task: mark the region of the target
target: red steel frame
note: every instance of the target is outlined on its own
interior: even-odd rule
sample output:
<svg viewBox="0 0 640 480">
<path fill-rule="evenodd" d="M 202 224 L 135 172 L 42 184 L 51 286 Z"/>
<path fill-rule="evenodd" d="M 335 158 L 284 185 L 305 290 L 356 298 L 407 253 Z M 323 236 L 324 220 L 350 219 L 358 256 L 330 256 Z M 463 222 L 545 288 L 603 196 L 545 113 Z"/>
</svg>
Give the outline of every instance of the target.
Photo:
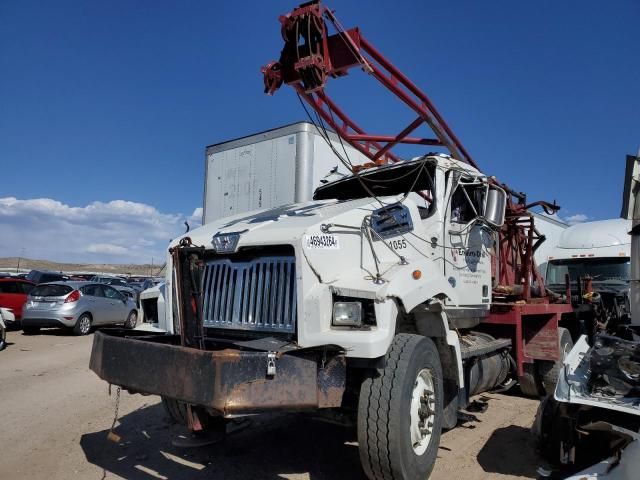
<svg viewBox="0 0 640 480">
<path fill-rule="evenodd" d="M 477 168 L 477 165 L 425 93 L 366 40 L 357 28 L 345 31 L 329 9 L 318 2 L 300 6 L 288 15 L 280 18 L 285 45 L 279 62 L 272 62 L 262 69 L 265 76 L 265 91 L 271 95 L 283 82 L 292 85 L 300 96 L 347 142 L 366 156 L 375 164 L 382 164 L 401 160 L 390 150 L 398 144 L 413 144 L 445 147 L 452 156 Z M 418 116 L 396 135 L 384 135 L 368 134 L 325 94 L 323 89 L 328 77 L 346 76 L 348 70 L 357 66 L 362 67 Z M 437 138 L 422 138 L 408 136 L 424 123 L 429 126 Z M 323 18 L 329 19 L 339 33 L 329 36 Z M 312 30 L 310 35 L 317 33 L 315 44 L 303 37 L 305 26 Z M 314 82 L 305 82 L 306 72 L 314 71 Z M 301 39 L 306 41 L 306 47 L 299 45 Z M 301 47 L 305 56 L 300 56 Z"/>
<path fill-rule="evenodd" d="M 280 19 L 285 44 L 278 62 L 272 62 L 262 68 L 266 93 L 272 94 L 284 83 L 291 85 L 305 102 L 344 140 L 371 160 L 370 164 L 355 166 L 353 170 L 402 160 L 390 150 L 398 144 L 428 145 L 445 148 L 455 158 L 478 169 L 477 165 L 425 93 L 376 49 L 356 28 L 345 31 L 331 10 L 315 1 L 302 5 Z M 555 213 L 560 207 L 544 202 L 526 204 L 526 195 L 514 191 L 492 179 L 508 193 L 505 224 L 500 233 L 499 257 L 494 262 L 494 272 L 499 286 L 494 292 L 494 301 L 490 315 L 483 326 L 498 330 L 508 328 L 509 332 L 502 337 L 511 337 L 519 375 L 523 375 L 523 364 L 538 360 L 556 360 L 559 355 L 557 328 L 561 316 L 572 311 L 571 304 L 551 304 L 545 293 L 544 283 L 536 268 L 533 256 L 536 248 L 543 238 L 535 228 L 533 216 L 528 210 L 539 205 L 548 213 Z M 396 135 L 368 134 L 354 121 L 326 94 L 324 88 L 329 77 L 336 78 L 346 75 L 348 70 L 357 66 L 370 74 L 414 113 L 418 116 Z M 421 125 L 427 125 L 437 138 L 410 137 Z M 337 33 L 329 36 L 325 18 L 333 25 Z M 536 284 L 539 291 L 533 299 L 531 291 L 532 284 Z M 496 294 L 504 294 L 503 304 L 495 301 Z"/>
</svg>

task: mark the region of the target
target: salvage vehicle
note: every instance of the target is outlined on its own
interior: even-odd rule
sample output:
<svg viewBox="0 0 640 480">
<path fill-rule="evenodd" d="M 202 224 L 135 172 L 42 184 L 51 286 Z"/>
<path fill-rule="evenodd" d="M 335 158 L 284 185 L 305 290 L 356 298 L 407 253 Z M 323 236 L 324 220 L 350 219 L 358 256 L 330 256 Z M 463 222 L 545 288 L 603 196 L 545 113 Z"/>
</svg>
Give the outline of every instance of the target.
<svg viewBox="0 0 640 480">
<path fill-rule="evenodd" d="M 32 270 L 24 277 L 31 282 L 37 284 L 51 282 L 68 280 L 69 276 L 64 274 L 61 272 L 48 271 L 36 270 Z"/>
<path fill-rule="evenodd" d="M 610 478 L 630 480 L 636 478 L 640 465 L 638 454 L 640 442 L 640 317 L 637 274 L 640 270 L 640 244 L 638 240 L 640 233 L 640 155 L 627 157 L 624 187 L 621 228 L 618 235 L 611 235 L 611 229 L 574 239 L 583 244 L 591 242 L 593 237 L 608 238 L 604 243 L 613 243 L 595 264 L 570 264 L 570 268 L 592 268 L 588 280 L 606 277 L 621 281 L 627 279 L 626 288 L 633 292 L 626 296 L 626 308 L 623 316 L 615 313 L 616 304 L 609 301 L 609 319 L 616 328 L 598 323 L 599 330 L 591 336 L 583 335 L 563 362 L 553 396 L 544 399 L 539 407 L 534 428 L 542 452 L 553 468 L 546 471 L 572 479 Z M 589 255 L 572 253 L 572 258 L 586 259 L 597 258 L 593 250 Z M 614 255 L 619 251 L 620 262 Z M 595 269 L 601 276 L 592 275 Z M 628 251 L 629 233 L 631 246 Z M 595 287 L 595 295 L 601 294 Z"/>
<path fill-rule="evenodd" d="M 579 224 L 569 227 L 562 232 L 558 243 L 549 255 L 546 277 L 546 287 L 558 295 L 570 295 L 576 318 L 572 337 L 576 338 L 581 334 L 586 334 L 591 342 L 596 333 L 603 332 L 615 334 L 619 328 L 624 328 L 629 323 L 630 313 L 629 293 L 630 285 L 630 251 L 631 239 L 628 233 L 631 228 L 631 222 L 626 219 L 610 219 Z M 570 293 L 567 293 L 567 277 L 570 284 Z"/>
<path fill-rule="evenodd" d="M 137 308 L 135 302 L 110 286 L 89 282 L 71 281 L 67 282 L 55 282 L 37 285 L 31 292 L 26 302 L 22 322 L 23 333 L 30 334 L 37 333 L 41 327 L 62 327 L 71 328 L 76 335 L 85 335 L 90 333 L 92 327 L 106 325 L 123 324 L 125 328 L 134 328 L 137 323 Z"/>
<path fill-rule="evenodd" d="M 640 426 L 640 375 L 640 341 L 631 341 L 604 334 L 597 334 L 591 348 L 586 336 L 582 336 L 565 359 L 554 395 L 544 399 L 539 407 L 534 426 L 542 454 L 554 467 L 556 475 L 573 475 L 577 478 L 607 478 L 632 479 L 637 477 L 629 476 L 622 472 L 637 472 L 640 467 L 640 459 L 636 456 Z M 625 465 L 617 472 L 613 470 L 621 465 Z M 637 445 L 629 449 L 632 442 Z"/>
<path fill-rule="evenodd" d="M 2 307 L 10 309 L 12 313 L 12 320 L 8 326 L 18 325 L 21 319 L 24 305 L 27 299 L 27 296 L 33 288 L 35 284 L 27 280 L 9 277 L 5 278 L 0 278 L 0 307 Z"/>
<path fill-rule="evenodd" d="M 279 62 L 272 62 L 263 69 L 268 94 L 287 82 L 318 115 L 317 131 L 326 132 L 325 121 L 340 137 L 369 160 L 365 165 L 353 164 L 346 152 L 331 148 L 351 174 L 316 188 L 313 200 L 213 220 L 171 242 L 167 264 L 165 333 L 107 330 L 95 333 L 90 367 L 101 379 L 132 392 L 160 395 L 175 420 L 184 422 L 195 435 L 224 432 L 226 419 L 265 412 L 310 410 L 331 413 L 337 410 L 356 419 L 360 456 L 369 479 L 426 479 L 433 468 L 442 430 L 456 426 L 458 409 L 468 405 L 473 394 L 507 388 L 518 382 L 523 390 L 538 392 L 542 387 L 541 372 L 559 368 L 564 316 L 573 313 L 571 304 L 548 294 L 533 255 L 544 240 L 536 226 L 531 208 L 540 207 L 552 215 L 560 207 L 547 202 L 528 202 L 525 195 L 482 173 L 426 95 L 377 51 L 357 29 L 343 30 L 329 9 L 313 1 L 281 18 L 285 45 Z M 358 126 L 327 96 L 324 86 L 328 78 L 342 77 L 352 67 L 362 67 L 419 116 L 397 135 L 370 135 Z M 400 143 L 446 149 L 448 153 L 427 153 L 405 162 L 391 150 Z M 421 124 L 430 128 L 436 138 L 409 137 Z M 329 23 L 338 33 L 329 36 Z"/>
</svg>

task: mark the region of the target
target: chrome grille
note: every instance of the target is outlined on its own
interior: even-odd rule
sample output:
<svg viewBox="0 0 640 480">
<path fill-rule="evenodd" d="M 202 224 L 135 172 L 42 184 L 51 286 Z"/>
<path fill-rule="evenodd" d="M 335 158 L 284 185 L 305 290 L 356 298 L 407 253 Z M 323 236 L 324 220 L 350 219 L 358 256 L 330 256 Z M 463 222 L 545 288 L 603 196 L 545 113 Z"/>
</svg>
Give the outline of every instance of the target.
<svg viewBox="0 0 640 480">
<path fill-rule="evenodd" d="M 247 329 L 261 331 L 294 332 L 296 323 L 296 299 L 295 258 L 291 256 L 264 256 L 244 261 L 232 260 L 228 258 L 220 258 L 207 262 L 203 279 L 203 314 L 205 327 L 216 328 Z"/>
</svg>

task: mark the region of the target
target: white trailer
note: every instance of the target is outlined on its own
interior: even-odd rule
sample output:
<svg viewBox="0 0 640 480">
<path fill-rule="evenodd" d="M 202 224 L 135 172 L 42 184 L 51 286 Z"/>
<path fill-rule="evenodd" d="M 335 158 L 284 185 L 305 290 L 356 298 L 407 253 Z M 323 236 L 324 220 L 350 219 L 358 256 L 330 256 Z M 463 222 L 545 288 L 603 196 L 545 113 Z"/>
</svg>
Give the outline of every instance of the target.
<svg viewBox="0 0 640 480">
<path fill-rule="evenodd" d="M 322 137 L 326 134 L 311 124 L 304 121 L 208 146 L 206 150 L 203 213 L 203 225 L 220 218 L 255 210 L 274 208 L 287 204 L 304 202 L 311 200 L 315 189 L 322 184 L 350 174 L 340 162 L 333 149 L 357 164 L 367 163 L 368 159 L 358 151 L 340 139 L 335 133 L 327 131 L 328 142 Z"/>
<path fill-rule="evenodd" d="M 549 256 L 559 244 L 562 234 L 570 226 L 558 219 L 544 214 L 534 213 L 536 227 L 539 232 L 545 236 L 545 240 L 536 250 L 534 256 L 537 266 L 542 277 L 545 278 Z"/>
</svg>

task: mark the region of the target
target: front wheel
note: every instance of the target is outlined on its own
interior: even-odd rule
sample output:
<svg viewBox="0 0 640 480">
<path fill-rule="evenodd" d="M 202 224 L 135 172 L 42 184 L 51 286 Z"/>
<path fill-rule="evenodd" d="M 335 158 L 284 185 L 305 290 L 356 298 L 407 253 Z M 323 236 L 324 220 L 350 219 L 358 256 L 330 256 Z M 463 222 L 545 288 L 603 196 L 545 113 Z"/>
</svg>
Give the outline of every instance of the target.
<svg viewBox="0 0 640 480">
<path fill-rule="evenodd" d="M 0 322 L 0 351 L 2 351 L 6 346 L 6 329 Z"/>
<path fill-rule="evenodd" d="M 74 333 L 77 335 L 86 335 L 90 332 L 91 328 L 92 320 L 90 315 L 84 312 L 78 319 L 73 329 Z"/>
<path fill-rule="evenodd" d="M 137 321 L 137 312 L 133 309 L 129 314 L 124 324 L 124 327 L 128 329 L 132 329 L 136 327 Z"/>
<path fill-rule="evenodd" d="M 416 334 L 397 334 L 386 356 L 385 367 L 374 371 L 361 385 L 358 410 L 358 436 L 360 456 L 365 473 L 370 479 L 397 480 L 427 478 L 433 469 L 438 449 L 443 419 L 443 389 L 441 365 L 437 348 L 431 339 Z"/>
</svg>

